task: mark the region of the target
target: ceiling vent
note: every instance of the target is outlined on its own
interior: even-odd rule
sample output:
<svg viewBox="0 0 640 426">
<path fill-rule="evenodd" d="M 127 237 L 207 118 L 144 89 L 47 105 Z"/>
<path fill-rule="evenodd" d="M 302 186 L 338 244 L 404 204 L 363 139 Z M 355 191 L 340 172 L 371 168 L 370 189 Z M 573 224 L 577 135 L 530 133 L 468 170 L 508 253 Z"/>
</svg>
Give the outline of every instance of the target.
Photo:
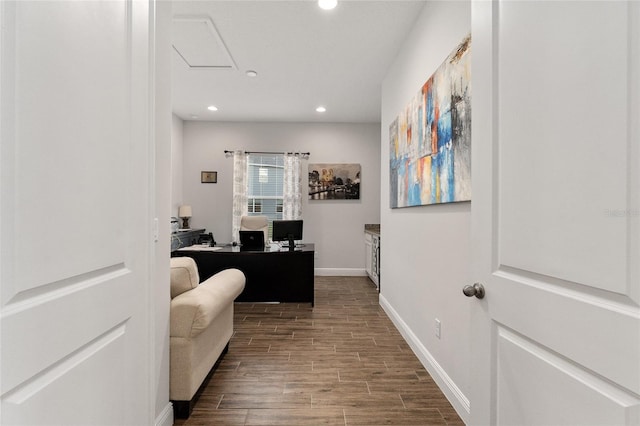
<svg viewBox="0 0 640 426">
<path fill-rule="evenodd" d="M 173 18 L 173 47 L 178 54 L 190 68 L 238 69 L 222 38 L 216 28 L 212 20 L 207 16 L 184 16 Z"/>
</svg>

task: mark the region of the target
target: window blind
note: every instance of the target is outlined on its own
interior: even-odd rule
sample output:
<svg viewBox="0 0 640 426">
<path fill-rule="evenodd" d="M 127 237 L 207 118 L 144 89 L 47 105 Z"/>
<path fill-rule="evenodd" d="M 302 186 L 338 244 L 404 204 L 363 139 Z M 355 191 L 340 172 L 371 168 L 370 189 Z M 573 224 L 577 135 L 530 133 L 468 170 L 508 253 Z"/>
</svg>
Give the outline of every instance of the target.
<svg viewBox="0 0 640 426">
<path fill-rule="evenodd" d="M 248 215 L 264 215 L 268 217 L 269 221 L 269 235 L 271 236 L 272 221 L 282 219 L 283 203 L 284 156 L 281 154 L 271 154 L 257 153 L 248 155 Z"/>
</svg>

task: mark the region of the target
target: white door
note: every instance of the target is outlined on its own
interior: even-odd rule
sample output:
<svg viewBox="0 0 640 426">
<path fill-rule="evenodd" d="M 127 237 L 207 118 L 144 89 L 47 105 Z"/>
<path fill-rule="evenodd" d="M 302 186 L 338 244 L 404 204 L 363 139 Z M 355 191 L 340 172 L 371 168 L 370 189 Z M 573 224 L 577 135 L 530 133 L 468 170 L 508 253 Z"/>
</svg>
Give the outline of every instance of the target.
<svg viewBox="0 0 640 426">
<path fill-rule="evenodd" d="M 472 323 L 471 423 L 476 424 L 511 425 L 640 425 L 640 2 L 579 1 L 560 2 L 478 1 L 472 5 L 473 39 L 473 194 L 472 209 L 474 278 L 485 286 L 486 295 L 482 301 L 471 297 Z"/>
<path fill-rule="evenodd" d="M 31 1 L 9 2 L 0 2 L 2 26 L 1 43 L 1 240 L 1 353 L 1 424 L 112 425 L 152 423 L 149 281 L 151 183 L 150 98 L 150 3 L 134 1 Z"/>
</svg>

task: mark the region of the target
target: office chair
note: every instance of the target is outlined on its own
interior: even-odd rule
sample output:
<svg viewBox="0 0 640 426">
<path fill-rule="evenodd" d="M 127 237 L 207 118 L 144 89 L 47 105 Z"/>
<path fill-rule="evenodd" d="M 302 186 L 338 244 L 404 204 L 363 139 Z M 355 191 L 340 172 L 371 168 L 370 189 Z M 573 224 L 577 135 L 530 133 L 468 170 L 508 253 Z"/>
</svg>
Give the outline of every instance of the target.
<svg viewBox="0 0 640 426">
<path fill-rule="evenodd" d="M 209 234 L 203 233 L 201 233 L 198 238 L 198 244 L 203 244 L 207 243 L 212 247 L 216 245 L 216 242 L 211 232 L 207 233 Z"/>
<path fill-rule="evenodd" d="M 262 230 L 264 233 L 264 240 L 266 245 L 268 242 L 268 220 L 267 216 L 260 215 L 258 216 L 242 216 L 240 224 L 240 230 L 257 231 Z"/>
</svg>

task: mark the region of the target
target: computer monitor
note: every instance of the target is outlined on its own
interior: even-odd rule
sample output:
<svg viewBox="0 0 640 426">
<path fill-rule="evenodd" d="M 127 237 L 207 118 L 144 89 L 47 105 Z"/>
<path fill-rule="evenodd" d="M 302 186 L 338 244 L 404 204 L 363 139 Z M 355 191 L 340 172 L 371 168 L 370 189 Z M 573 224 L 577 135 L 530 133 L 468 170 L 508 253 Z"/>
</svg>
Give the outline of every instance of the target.
<svg viewBox="0 0 640 426">
<path fill-rule="evenodd" d="M 295 247 L 295 240 L 302 240 L 303 228 L 303 220 L 273 220 L 272 237 L 273 241 L 289 241 L 289 247 L 292 251 Z"/>
</svg>

